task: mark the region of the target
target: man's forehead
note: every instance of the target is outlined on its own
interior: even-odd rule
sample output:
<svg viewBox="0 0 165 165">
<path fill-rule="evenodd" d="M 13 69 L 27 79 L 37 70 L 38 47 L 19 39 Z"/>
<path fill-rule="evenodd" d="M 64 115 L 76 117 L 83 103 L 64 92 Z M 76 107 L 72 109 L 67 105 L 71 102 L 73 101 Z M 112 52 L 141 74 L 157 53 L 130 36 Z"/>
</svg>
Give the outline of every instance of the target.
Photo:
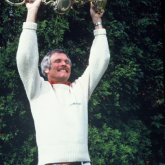
<svg viewBox="0 0 165 165">
<path fill-rule="evenodd" d="M 58 59 L 67 59 L 68 61 L 68 58 L 66 54 L 62 53 L 55 53 L 51 55 L 51 59 L 53 60 Z"/>
</svg>

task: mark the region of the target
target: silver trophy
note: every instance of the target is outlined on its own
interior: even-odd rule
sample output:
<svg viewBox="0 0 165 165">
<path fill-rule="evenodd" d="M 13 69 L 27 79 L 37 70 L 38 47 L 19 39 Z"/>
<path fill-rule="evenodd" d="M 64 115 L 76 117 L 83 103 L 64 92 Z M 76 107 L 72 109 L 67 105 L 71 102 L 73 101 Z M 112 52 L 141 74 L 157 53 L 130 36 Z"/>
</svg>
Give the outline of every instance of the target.
<svg viewBox="0 0 165 165">
<path fill-rule="evenodd" d="M 98 13 L 102 13 L 104 11 L 107 1 L 108 0 L 51 0 L 47 2 L 45 1 L 47 0 L 42 0 L 42 3 L 46 5 L 51 4 L 56 12 L 60 14 L 64 14 L 70 9 L 73 4 L 77 4 L 78 6 L 78 7 L 83 5 L 88 2 L 92 2 L 93 3 L 93 7 L 96 12 Z M 8 0 L 5 0 L 6 2 L 12 6 L 17 6 L 22 5 L 27 2 L 31 2 L 36 0 L 25 0 L 22 2 L 18 3 L 14 3 Z"/>
</svg>

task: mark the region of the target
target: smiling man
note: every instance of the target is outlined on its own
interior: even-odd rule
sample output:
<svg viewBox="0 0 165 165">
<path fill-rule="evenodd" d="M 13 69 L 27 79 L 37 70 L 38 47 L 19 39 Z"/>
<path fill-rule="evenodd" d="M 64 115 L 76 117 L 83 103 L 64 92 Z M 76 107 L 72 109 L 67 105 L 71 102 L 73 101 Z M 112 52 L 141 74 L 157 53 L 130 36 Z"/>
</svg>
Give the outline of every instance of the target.
<svg viewBox="0 0 165 165">
<path fill-rule="evenodd" d="M 49 52 L 47 54 L 43 59 L 41 63 L 41 70 L 43 75 L 48 79 L 50 83 L 52 82 L 56 82 L 58 84 L 66 84 L 70 76 L 71 72 L 71 61 L 64 51 L 61 49 L 54 49 L 56 50 L 52 50 Z"/>
<path fill-rule="evenodd" d="M 77 79 L 72 83 L 68 82 L 71 72 L 71 61 L 68 55 L 62 49 L 55 49 L 48 52 L 41 62 L 41 69 L 42 73 L 49 81 L 45 81 L 39 74 L 38 65 L 39 56 L 36 32 L 37 28 L 35 21 L 39 6 L 40 6 L 41 0 L 37 0 L 33 3 L 27 3 L 26 5 L 28 12 L 26 21 L 23 25 L 23 30 L 21 34 L 17 54 L 17 64 L 19 73 L 22 81 L 30 104 L 32 114 L 34 121 L 36 133 L 36 140 L 38 148 L 38 165 L 52 165 L 63 164 L 86 165 L 90 165 L 90 159 L 88 151 L 88 102 L 94 90 L 107 68 L 110 57 L 108 44 L 105 30 L 102 26 L 102 22 L 101 18 L 103 14 L 98 14 L 93 10 L 91 2 L 90 14 L 91 13 L 92 20 L 95 26 L 94 35 L 94 40 L 90 51 L 89 64 L 82 76 Z"/>
</svg>

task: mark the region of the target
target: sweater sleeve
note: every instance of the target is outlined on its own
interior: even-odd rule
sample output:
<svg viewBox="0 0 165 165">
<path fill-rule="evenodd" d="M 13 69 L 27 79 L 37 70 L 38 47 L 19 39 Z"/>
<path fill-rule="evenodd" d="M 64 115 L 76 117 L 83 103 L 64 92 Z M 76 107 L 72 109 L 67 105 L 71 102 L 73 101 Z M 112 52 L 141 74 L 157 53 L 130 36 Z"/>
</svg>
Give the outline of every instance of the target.
<svg viewBox="0 0 165 165">
<path fill-rule="evenodd" d="M 36 37 L 37 24 L 35 23 L 30 23 L 25 22 L 23 25 L 23 30 L 20 37 L 17 53 L 16 59 L 17 61 L 18 72 L 19 72 L 21 79 L 25 88 L 26 93 L 29 100 L 31 100 L 35 98 L 39 93 L 40 88 L 41 84 L 41 80 L 38 68 L 38 64 L 39 56 L 38 52 L 37 35 Z"/>
<path fill-rule="evenodd" d="M 108 66 L 110 58 L 110 53 L 107 39 L 106 34 L 106 30 L 104 29 L 97 29 L 99 30 L 94 30 L 94 35 L 95 37 L 90 51 L 89 64 L 82 76 L 79 79 L 79 81 L 83 89 L 83 91 L 87 91 L 86 95 L 87 99 L 90 99 L 91 95 L 101 78 L 105 72 Z"/>
</svg>

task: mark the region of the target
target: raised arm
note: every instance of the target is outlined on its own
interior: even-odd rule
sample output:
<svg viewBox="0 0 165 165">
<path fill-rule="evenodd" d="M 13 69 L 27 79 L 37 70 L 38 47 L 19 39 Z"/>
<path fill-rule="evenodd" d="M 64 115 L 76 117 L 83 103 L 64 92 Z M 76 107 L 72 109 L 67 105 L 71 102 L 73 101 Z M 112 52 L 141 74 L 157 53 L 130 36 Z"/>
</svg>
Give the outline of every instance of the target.
<svg viewBox="0 0 165 165">
<path fill-rule="evenodd" d="M 26 22 L 30 22 L 35 23 L 38 11 L 39 8 L 41 3 L 41 0 L 36 0 L 33 2 L 26 3 L 27 11 L 28 9 L 27 15 Z"/>
<path fill-rule="evenodd" d="M 105 72 L 108 66 L 110 57 L 109 47 L 106 35 L 106 31 L 103 27 L 102 24 L 98 24 L 100 25 L 95 26 L 94 34 L 95 38 L 94 38 L 92 46 L 90 51 L 89 64 L 87 68 L 84 73 L 78 80 L 80 83 L 87 98 L 89 99 L 90 98 L 92 93 L 103 75 Z M 104 13 L 99 14 L 94 11 L 92 7 L 93 6 L 91 2 L 91 6 L 90 11 L 93 23 L 95 24 L 99 22 L 103 23 L 102 22 L 101 16 L 102 17 Z M 86 90 L 87 92 L 86 94 L 85 92 Z"/>
<path fill-rule="evenodd" d="M 90 12 L 92 19 L 94 25 L 99 22 L 103 23 L 102 22 L 101 16 L 102 17 L 104 13 L 104 12 L 100 14 L 99 14 L 94 11 L 92 2 L 90 2 Z M 99 29 L 103 29 L 103 28 L 102 24 L 98 24 L 100 25 L 95 26 L 95 30 Z"/>
<path fill-rule="evenodd" d="M 36 17 L 38 11 L 39 5 L 40 7 L 41 0 L 37 0 L 33 3 L 27 3 L 26 5 L 28 10 L 26 22 L 23 25 L 23 30 L 20 37 L 17 54 L 16 60 L 17 58 L 17 65 L 20 76 L 25 88 L 27 95 L 29 99 L 30 100 L 36 97 L 37 97 L 37 93 L 39 93 L 40 86 L 41 84 L 41 80 L 38 69 L 38 64 L 39 56 L 38 52 L 37 35 L 36 37 L 37 24 L 35 23 Z"/>
</svg>

